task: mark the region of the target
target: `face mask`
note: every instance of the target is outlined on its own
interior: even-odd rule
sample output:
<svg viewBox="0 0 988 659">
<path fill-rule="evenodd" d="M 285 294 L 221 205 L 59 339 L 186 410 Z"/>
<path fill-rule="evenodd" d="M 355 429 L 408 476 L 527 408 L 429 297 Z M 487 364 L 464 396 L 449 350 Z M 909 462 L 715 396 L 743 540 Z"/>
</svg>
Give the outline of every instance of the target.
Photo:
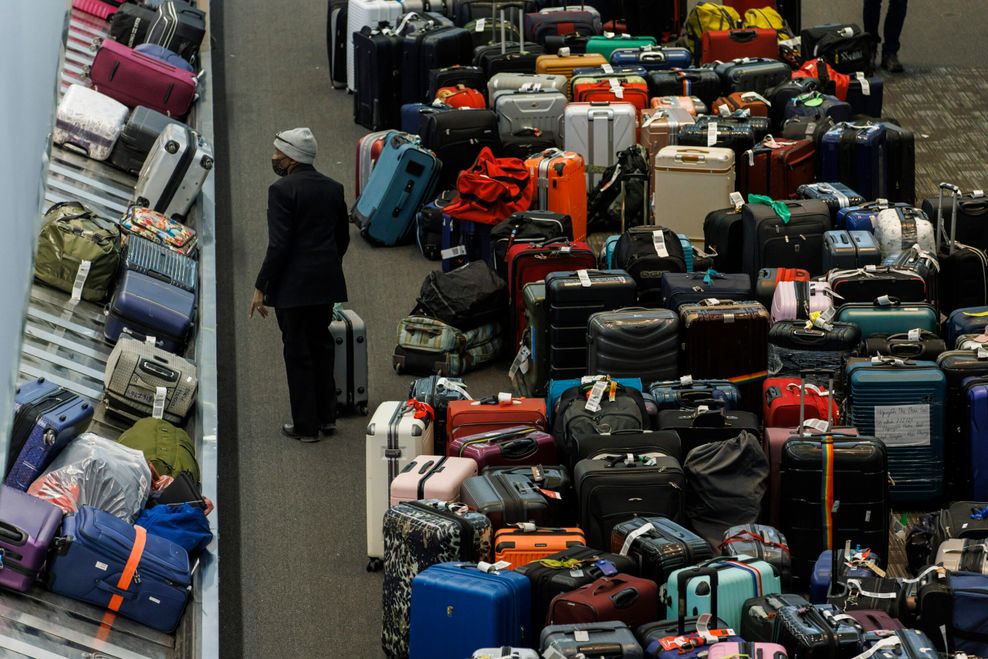
<svg viewBox="0 0 988 659">
<path fill-rule="evenodd" d="M 272 159 L 271 162 L 273 171 L 277 176 L 281 177 L 286 176 L 290 171 L 286 168 L 281 166 L 281 160 Z"/>
</svg>

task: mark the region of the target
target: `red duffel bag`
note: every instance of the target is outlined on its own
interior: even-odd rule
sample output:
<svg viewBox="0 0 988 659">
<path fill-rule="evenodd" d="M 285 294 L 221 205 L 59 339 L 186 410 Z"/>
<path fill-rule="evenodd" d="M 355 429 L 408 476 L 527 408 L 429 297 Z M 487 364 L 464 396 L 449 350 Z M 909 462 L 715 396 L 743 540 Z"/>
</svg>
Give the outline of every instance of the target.
<svg viewBox="0 0 988 659">
<path fill-rule="evenodd" d="M 497 224 L 515 212 L 529 210 L 534 192 L 535 182 L 524 162 L 516 158 L 495 158 L 491 150 L 485 147 L 479 154 L 473 166 L 459 174 L 457 181 L 457 194 L 452 203 L 444 209 L 444 213 L 454 218 L 486 224 Z"/>
</svg>

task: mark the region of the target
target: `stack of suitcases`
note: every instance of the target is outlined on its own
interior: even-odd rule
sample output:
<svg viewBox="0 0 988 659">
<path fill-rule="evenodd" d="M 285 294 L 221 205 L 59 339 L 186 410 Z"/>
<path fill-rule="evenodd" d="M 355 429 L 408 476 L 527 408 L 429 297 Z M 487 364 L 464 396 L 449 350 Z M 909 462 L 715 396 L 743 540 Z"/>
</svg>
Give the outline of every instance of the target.
<svg viewBox="0 0 988 659">
<path fill-rule="evenodd" d="M 355 121 L 373 131 L 358 144 L 359 197 L 351 217 L 369 241 L 389 246 L 415 241 L 424 256 L 443 265 L 424 280 L 420 297 L 399 329 L 394 368 L 417 376 L 408 402 L 385 402 L 374 415 L 367 450 L 388 460 L 367 461 L 369 568 L 385 572 L 383 648 L 390 657 L 793 657 L 920 656 L 940 651 L 988 655 L 988 495 L 983 437 L 988 417 L 988 297 L 984 194 L 947 185 L 916 191 L 913 132 L 882 112 L 883 84 L 872 70 L 876 39 L 854 25 L 799 26 L 798 2 L 701 3 L 687 15 L 684 3 L 625 4 L 627 21 L 608 2 L 568 6 L 463 0 L 444 9 L 352 0 L 333 9 L 332 77 L 354 92 Z M 514 392 L 474 392 L 459 377 L 494 362 L 506 365 Z M 894 531 L 907 538 L 908 567 L 888 540 Z M 416 90 L 392 84 L 417 65 Z M 901 513 L 939 510 L 905 524 Z M 421 403 L 436 411 L 433 422 L 422 424 Z M 689 48 L 668 43 L 683 28 Z"/>
</svg>

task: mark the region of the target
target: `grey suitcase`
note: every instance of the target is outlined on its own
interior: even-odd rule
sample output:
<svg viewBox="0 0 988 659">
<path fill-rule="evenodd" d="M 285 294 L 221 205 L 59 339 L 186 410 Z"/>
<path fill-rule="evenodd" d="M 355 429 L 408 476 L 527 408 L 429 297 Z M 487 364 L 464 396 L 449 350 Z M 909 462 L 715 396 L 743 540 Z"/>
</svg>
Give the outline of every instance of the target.
<svg viewBox="0 0 988 659">
<path fill-rule="evenodd" d="M 954 572 L 960 571 L 971 572 L 988 575 L 988 541 L 982 539 L 966 538 L 954 538 L 944 540 L 938 547 L 935 564 L 942 565 L 948 570 Z"/>
<path fill-rule="evenodd" d="M 104 373 L 105 403 L 108 409 L 117 415 L 134 421 L 150 416 L 161 418 L 173 424 L 182 425 L 192 409 L 195 402 L 198 386 L 197 370 L 195 365 L 181 357 L 137 339 L 121 335 L 107 361 Z"/>
<path fill-rule="evenodd" d="M 567 76 L 551 74 L 517 73 L 501 72 L 491 77 L 487 85 L 489 103 L 493 107 L 500 95 L 520 92 L 557 91 L 565 95 L 567 91 Z"/>
<path fill-rule="evenodd" d="M 194 259 L 174 251 L 137 235 L 130 235 L 127 239 L 124 258 L 124 267 L 165 281 L 184 290 L 195 293 L 198 277 L 198 262 Z"/>
<path fill-rule="evenodd" d="M 582 156 L 586 165 L 588 190 L 592 190 L 601 180 L 605 170 L 617 162 L 617 153 L 637 144 L 637 109 L 631 103 L 571 103 L 565 108 L 564 119 L 564 150 L 578 153 Z"/>
<path fill-rule="evenodd" d="M 502 140 L 513 137 L 535 134 L 554 141 L 557 146 L 563 142 L 559 133 L 561 120 L 568 102 L 565 94 L 554 90 L 546 91 L 518 92 L 499 95 L 493 107 L 498 115 L 498 130 Z"/>
<path fill-rule="evenodd" d="M 644 659 L 643 651 L 634 634 L 625 623 L 616 621 L 599 622 L 549 626 L 543 629 L 540 639 L 543 656 L 571 658 L 604 656 L 616 659 Z"/>
<path fill-rule="evenodd" d="M 366 330 L 364 322 L 354 311 L 347 309 L 335 309 L 330 327 L 335 347 L 334 376 L 339 411 L 345 409 L 367 415 L 369 395 L 368 390 L 368 359 Z"/>
<path fill-rule="evenodd" d="M 150 108 L 138 106 L 130 115 L 119 136 L 110 157 L 111 164 L 124 171 L 138 175 L 157 138 L 168 124 L 177 124 L 181 126 L 180 122 Z"/>
<path fill-rule="evenodd" d="M 676 312 L 666 309 L 650 309 L 631 308 L 594 313 L 589 320 L 587 334 L 588 353 L 587 362 L 587 374 L 606 374 L 616 378 L 640 378 L 645 382 L 674 379 L 679 376 L 678 364 L 679 344 L 679 319 Z"/>
<path fill-rule="evenodd" d="M 870 265 L 881 265 L 881 254 L 874 240 L 873 233 L 866 231 L 854 231 L 833 230 L 824 232 L 823 271 L 861 268 Z"/>
<path fill-rule="evenodd" d="M 197 197 L 213 165 L 213 154 L 211 146 L 190 128 L 180 124 L 168 124 L 156 140 L 140 172 L 134 194 L 137 205 L 150 208 L 173 219 L 182 220 Z"/>
</svg>

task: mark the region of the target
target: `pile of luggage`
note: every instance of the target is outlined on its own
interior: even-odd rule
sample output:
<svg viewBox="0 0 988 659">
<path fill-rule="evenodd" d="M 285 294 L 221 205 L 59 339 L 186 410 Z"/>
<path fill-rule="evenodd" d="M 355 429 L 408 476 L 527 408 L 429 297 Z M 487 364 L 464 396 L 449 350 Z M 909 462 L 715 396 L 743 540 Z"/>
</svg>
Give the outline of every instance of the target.
<svg viewBox="0 0 988 659">
<path fill-rule="evenodd" d="M 182 2 L 167 0 L 154 9 L 141 5 L 75 0 L 73 18 L 102 33 L 109 27 L 109 38 L 97 40 L 95 57 L 88 73 L 91 87 L 72 83 L 60 97 L 52 148 L 81 153 L 99 165 L 86 164 L 98 179 L 102 162 L 137 177 L 128 209 L 122 217 L 104 217 L 78 200 L 57 202 L 45 214 L 35 261 L 35 281 L 67 294 L 64 311 L 70 316 L 80 304 L 107 305 L 102 338 L 113 347 L 106 362 L 102 400 L 89 400 L 43 377 L 23 384 L 17 389 L 14 420 L 0 502 L 2 568 L 0 584 L 21 592 L 40 584 L 55 593 L 106 609 L 108 623 L 116 613 L 169 634 L 177 628 L 189 600 L 198 555 L 213 540 L 207 516 L 214 506 L 202 495 L 195 443 L 184 429 L 195 406 L 198 385 L 197 366 L 187 355 L 195 330 L 198 284 L 197 237 L 190 212 L 214 163 L 209 145 L 182 120 L 191 110 L 196 88 L 195 62 L 205 28 L 203 12 Z M 123 432 L 116 441 L 91 430 L 103 433 Z"/>
<path fill-rule="evenodd" d="M 424 256 L 443 265 L 425 279 L 412 313 L 400 322 L 393 363 L 398 372 L 419 375 L 406 400 L 383 403 L 367 426 L 367 504 L 369 568 L 385 567 L 383 647 L 389 656 L 664 656 L 912 656 L 945 651 L 988 655 L 988 563 L 984 558 L 988 512 L 982 418 L 988 413 L 988 233 L 982 220 L 988 199 L 946 183 L 916 202 L 913 134 L 882 112 L 883 81 L 872 73 L 875 39 L 854 25 L 822 25 L 793 32 L 773 8 L 700 3 L 684 22 L 683 48 L 650 33 L 602 33 L 607 17 L 587 6 L 540 8 L 537 3 L 458 2 L 445 15 L 353 0 L 347 6 L 356 121 L 374 131 L 357 143 L 358 199 L 351 218 L 374 245 L 416 242 Z M 961 500 L 918 524 L 909 536 L 911 579 L 888 576 L 890 529 L 906 534 L 891 512 L 939 506 Z M 515 392 L 475 398 L 457 375 L 515 354 L 508 371 Z"/>
</svg>

